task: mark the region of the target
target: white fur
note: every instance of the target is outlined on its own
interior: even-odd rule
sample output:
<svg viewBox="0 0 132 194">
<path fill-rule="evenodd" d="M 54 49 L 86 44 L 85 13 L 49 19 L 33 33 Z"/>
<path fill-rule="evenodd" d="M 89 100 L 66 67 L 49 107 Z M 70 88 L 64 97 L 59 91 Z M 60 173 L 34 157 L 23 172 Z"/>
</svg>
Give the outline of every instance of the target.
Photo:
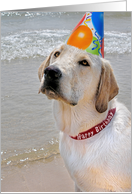
<svg viewBox="0 0 132 194">
<path fill-rule="evenodd" d="M 112 71 L 110 68 L 109 62 L 96 56 L 91 55 L 74 47 L 63 45 L 62 47 L 55 49 L 50 56 L 50 61 L 48 57 L 49 66 L 53 65 L 59 68 L 63 74 L 59 84 L 59 95 L 58 100 L 53 100 L 53 112 L 57 128 L 60 130 L 60 153 L 64 160 L 67 169 L 72 178 L 75 182 L 75 191 L 92 192 L 105 192 L 114 191 L 118 192 L 125 191 L 130 191 L 131 187 L 131 177 L 130 179 L 131 170 L 131 114 L 124 105 L 120 103 L 111 95 L 113 99 L 108 102 L 107 109 L 101 113 L 96 110 L 97 89 L 101 75 L 101 71 L 103 64 L 107 66 L 110 76 L 107 75 L 105 79 L 109 79 L 114 80 Z M 105 119 L 109 110 L 116 107 L 116 113 L 111 121 L 101 132 L 90 138 L 83 140 L 74 140 L 69 136 L 75 136 L 79 133 L 87 130 L 101 122 Z M 83 59 L 85 59 L 90 63 L 90 67 L 79 66 L 77 62 Z M 44 64 L 42 64 L 39 71 L 39 76 L 41 83 L 40 93 L 43 86 L 44 78 L 40 73 L 42 71 Z M 55 59 L 54 54 L 59 49 L 61 55 Z M 71 102 L 78 104 L 75 106 L 71 106 Z M 117 94 L 113 88 L 111 92 L 115 92 L 114 96 Z M 112 85 L 116 84 L 115 80 Z M 103 95 L 107 96 L 107 92 Z"/>
<path fill-rule="evenodd" d="M 130 112 L 126 108 L 126 107 L 115 100 L 112 100 L 109 109 L 115 107 L 116 107 L 116 112 L 112 120 L 107 127 L 97 134 L 91 138 L 84 140 L 80 140 L 80 141 L 70 138 L 70 130 L 75 123 L 75 127 L 74 131 L 76 128 L 76 122 L 79 123 L 79 120 L 83 120 L 83 116 L 87 115 L 87 123 L 91 117 L 91 113 L 88 108 L 84 115 L 81 111 L 81 116 L 77 118 L 71 115 L 74 114 L 72 108 L 68 111 L 64 108 L 61 101 L 59 106 L 63 106 L 63 108 L 57 111 L 55 107 L 59 105 L 57 101 L 54 101 L 54 114 L 57 124 L 62 132 L 60 132 L 60 153 L 64 160 L 66 166 L 70 174 L 76 185 L 81 191 L 86 192 L 101 192 L 114 191 L 118 192 L 125 191 L 130 191 L 131 179 L 130 180 L 131 168 L 131 147 L 130 149 L 131 139 Z M 69 125 L 69 116 L 71 119 L 71 128 Z M 93 125 L 94 127 L 94 120 Z M 60 127 L 63 126 L 63 128 Z"/>
</svg>

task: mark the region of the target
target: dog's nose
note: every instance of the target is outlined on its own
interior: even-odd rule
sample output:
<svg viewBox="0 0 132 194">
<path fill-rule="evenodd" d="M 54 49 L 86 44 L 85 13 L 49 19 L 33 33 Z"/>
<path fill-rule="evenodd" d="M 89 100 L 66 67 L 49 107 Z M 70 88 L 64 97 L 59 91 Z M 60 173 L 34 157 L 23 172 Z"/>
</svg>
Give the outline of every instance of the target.
<svg viewBox="0 0 132 194">
<path fill-rule="evenodd" d="M 51 67 L 47 67 L 44 71 L 45 78 L 55 80 L 59 79 L 62 75 L 62 74 L 59 68 L 54 66 L 49 66 Z"/>
</svg>

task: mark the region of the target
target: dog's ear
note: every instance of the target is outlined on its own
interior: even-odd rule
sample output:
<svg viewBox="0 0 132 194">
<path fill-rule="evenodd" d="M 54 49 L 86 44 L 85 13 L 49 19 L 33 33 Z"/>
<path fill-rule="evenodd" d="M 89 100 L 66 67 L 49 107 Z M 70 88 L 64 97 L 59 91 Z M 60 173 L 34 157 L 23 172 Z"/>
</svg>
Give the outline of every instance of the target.
<svg viewBox="0 0 132 194">
<path fill-rule="evenodd" d="M 100 79 L 98 86 L 97 92 L 96 95 L 96 101 L 95 105 L 96 109 L 99 113 L 102 113 L 106 111 L 108 107 L 108 102 L 114 98 L 118 93 L 119 88 L 118 87 L 115 77 L 113 73 L 113 71 L 108 61 L 103 59 L 102 60 L 102 69 Z"/>
<path fill-rule="evenodd" d="M 45 68 L 49 66 L 51 56 L 53 52 L 51 52 L 49 56 L 43 61 L 38 70 L 38 76 L 41 83 L 42 76 L 43 78 L 44 70 Z"/>
</svg>

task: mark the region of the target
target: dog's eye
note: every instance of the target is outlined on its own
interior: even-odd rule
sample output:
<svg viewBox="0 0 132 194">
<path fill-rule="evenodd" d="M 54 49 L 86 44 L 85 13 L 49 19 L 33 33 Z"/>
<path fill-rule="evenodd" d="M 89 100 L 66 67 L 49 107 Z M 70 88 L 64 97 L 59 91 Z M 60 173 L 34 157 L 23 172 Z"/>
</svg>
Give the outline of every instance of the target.
<svg viewBox="0 0 132 194">
<path fill-rule="evenodd" d="M 60 53 L 58 50 L 57 52 L 55 52 L 54 56 L 57 57 L 61 54 Z"/>
<path fill-rule="evenodd" d="M 90 66 L 89 63 L 85 60 L 81 60 L 83 61 L 79 61 L 79 64 L 85 66 Z"/>
</svg>

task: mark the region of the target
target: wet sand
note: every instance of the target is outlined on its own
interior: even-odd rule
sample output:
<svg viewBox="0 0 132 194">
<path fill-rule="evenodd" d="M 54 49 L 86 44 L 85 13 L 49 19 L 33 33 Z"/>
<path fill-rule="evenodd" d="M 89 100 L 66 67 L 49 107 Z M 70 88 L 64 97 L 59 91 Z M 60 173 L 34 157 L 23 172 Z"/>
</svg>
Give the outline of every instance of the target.
<svg viewBox="0 0 132 194">
<path fill-rule="evenodd" d="M 1 182 L 1 192 L 74 192 L 74 183 L 69 175 L 67 170 L 65 167 L 63 160 L 60 155 L 56 155 L 46 160 L 41 161 L 43 160 L 38 161 L 25 163 L 24 165 L 20 165 L 9 167 L 2 167 L 7 169 L 4 169 L 4 174 L 5 172 L 7 173 L 2 176 L 4 176 L 3 180 Z"/>
</svg>

